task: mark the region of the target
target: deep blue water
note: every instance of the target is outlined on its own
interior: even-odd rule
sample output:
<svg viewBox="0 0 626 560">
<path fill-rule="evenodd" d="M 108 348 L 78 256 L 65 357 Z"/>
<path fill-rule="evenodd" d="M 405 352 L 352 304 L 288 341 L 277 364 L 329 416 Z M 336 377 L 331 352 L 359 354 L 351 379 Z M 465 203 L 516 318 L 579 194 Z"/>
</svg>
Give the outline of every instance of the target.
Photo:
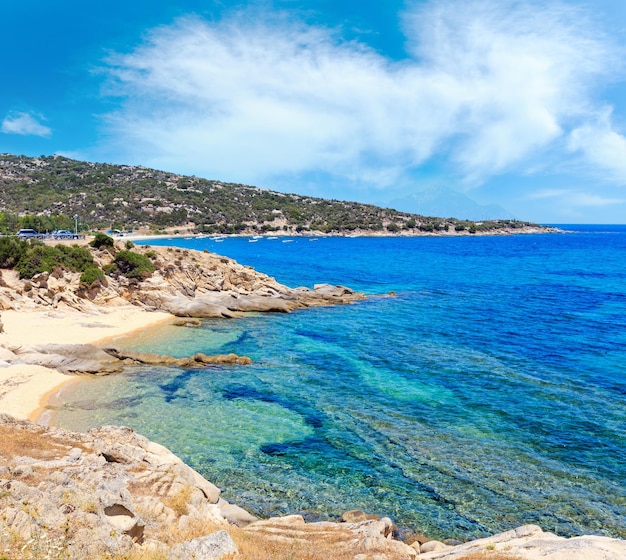
<svg viewBox="0 0 626 560">
<path fill-rule="evenodd" d="M 347 285 L 371 295 L 365 302 L 347 306 L 309 309 L 288 314 L 254 315 L 234 320 L 206 320 L 201 328 L 155 328 L 124 343 L 137 349 L 180 355 L 234 352 L 254 358 L 254 365 L 203 369 L 144 368 L 79 384 L 57 415 L 59 425 L 82 429 L 104 423 L 125 424 L 166 445 L 223 489 L 223 497 L 262 515 L 303 512 L 309 519 L 332 517 L 354 507 L 391 517 L 402 527 L 438 537 L 475 537 L 532 522 L 563 535 L 590 533 L 626 538 L 626 226 L 567 226 L 576 233 L 502 237 L 334 238 L 280 240 L 229 238 L 220 243 L 207 239 L 180 239 L 158 242 L 219 252 L 295 286 L 326 282 Z"/>
</svg>

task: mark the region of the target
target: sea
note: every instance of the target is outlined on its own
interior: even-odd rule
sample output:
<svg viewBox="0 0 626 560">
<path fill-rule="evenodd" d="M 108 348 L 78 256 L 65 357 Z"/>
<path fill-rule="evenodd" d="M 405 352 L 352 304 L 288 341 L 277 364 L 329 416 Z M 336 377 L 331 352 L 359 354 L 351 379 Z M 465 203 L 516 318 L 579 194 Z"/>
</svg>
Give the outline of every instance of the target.
<svg viewBox="0 0 626 560">
<path fill-rule="evenodd" d="M 351 508 L 390 517 L 403 532 L 422 532 L 433 538 L 472 539 L 530 523 L 564 536 L 591 534 L 626 538 L 626 226 L 564 225 L 565 233 L 500 236 L 427 237 L 213 238 L 163 238 L 149 243 L 218 252 L 267 274 L 292 287 L 328 283 L 348 286 L 367 294 L 366 300 L 348 305 L 300 310 L 287 314 L 252 314 L 240 319 L 204 319 L 200 327 L 159 326 L 116 341 L 122 347 L 177 356 L 233 352 L 253 358 L 253 365 L 182 369 L 170 367 L 134 367 L 115 375 L 90 378 L 69 388 L 54 411 L 57 426 L 82 430 L 104 424 L 125 425 L 164 445 L 222 489 L 223 498 L 263 517 L 299 513 L 309 520 L 336 519 Z"/>
</svg>

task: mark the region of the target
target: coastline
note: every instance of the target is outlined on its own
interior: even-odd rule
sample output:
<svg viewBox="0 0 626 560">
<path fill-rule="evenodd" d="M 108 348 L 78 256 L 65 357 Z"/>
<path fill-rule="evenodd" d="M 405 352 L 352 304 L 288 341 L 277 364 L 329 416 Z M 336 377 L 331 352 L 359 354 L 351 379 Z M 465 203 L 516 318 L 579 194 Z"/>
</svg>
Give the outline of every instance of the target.
<svg viewBox="0 0 626 560">
<path fill-rule="evenodd" d="M 0 333 L 0 352 L 3 346 L 34 344 L 44 341 L 46 343 L 89 343 L 103 345 L 123 337 L 132 336 L 146 327 L 166 323 L 174 317 L 166 313 L 158 313 L 165 316 L 152 321 L 157 314 L 140 307 L 126 306 L 85 311 L 61 311 L 57 309 L 46 311 L 4 311 L 2 317 L 5 321 L 6 336 Z M 529 542 L 538 542 L 545 547 L 569 547 L 568 543 L 579 548 L 589 541 L 590 545 L 598 548 L 611 546 L 616 548 L 616 558 L 624 558 L 619 555 L 625 551 L 623 541 L 616 542 L 606 537 L 594 537 L 583 541 L 581 537 L 569 541 L 541 531 L 537 526 L 524 526 L 501 535 L 495 536 L 493 540 L 483 539 L 466 544 L 464 549 L 460 549 L 459 554 L 476 550 L 492 551 L 496 549 L 508 551 L 515 546 L 513 538 L 535 539 Z M 59 397 L 63 401 L 62 392 L 69 383 L 80 383 L 92 378 L 83 376 L 64 375 L 52 369 L 42 367 L 44 371 L 33 372 L 34 390 L 41 389 L 36 382 L 38 377 L 43 377 L 50 382 L 51 389 L 40 396 L 38 408 L 29 414 L 39 416 L 39 423 L 43 422 L 41 407 Z M 422 558 L 439 558 L 439 556 L 430 556 L 427 549 L 447 545 L 431 540 L 426 546 L 416 545 L 415 549 Z M 33 394 L 27 382 L 15 390 L 26 395 L 23 409 L 31 407 Z M 114 428 L 111 437 L 115 439 L 115 446 L 122 446 L 125 442 L 121 436 L 123 428 Z M 20 366 L 27 374 L 42 366 L 29 366 L 21 364 L 14 366 L 14 373 L 19 372 Z M 381 558 L 405 559 L 407 550 L 398 551 L 398 556 L 381 556 Z M 568 556 L 569 560 L 589 558 L 596 556 Z M 0 373 L 11 374 L 11 368 L 0 368 Z M 267 521 L 262 521 L 251 529 L 255 531 Z M 442 547 L 441 558 L 450 556 Z M 528 547 L 524 541 L 519 548 L 525 551 Z M 0 413 L 4 412 L 2 399 L 0 395 Z M 106 466 L 119 465 L 116 461 L 109 461 Z M 61 382 L 54 378 L 55 373 L 61 376 Z M 129 512 L 133 510 L 132 504 L 127 503 Z M 102 524 L 106 527 L 107 518 L 103 517 Z M 560 539 L 554 543 L 547 540 L 553 538 Z M 151 449 L 159 444 L 148 443 Z M 305 523 L 298 521 L 297 529 Z M 111 537 L 109 528 L 106 536 Z M 67 468 L 74 469 L 73 463 Z M 169 521 L 165 526 L 172 527 Z M 595 548 L 590 554 L 596 554 Z M 281 521 L 285 526 L 289 523 Z M 4 387 L 0 386 L 1 394 Z"/>
<path fill-rule="evenodd" d="M 144 308 L 132 306 L 126 306 L 110 309 L 100 309 L 98 313 L 87 313 L 80 311 L 59 310 L 43 311 L 21 311 L 9 310 L 2 313 L 4 332 L 0 333 L 0 360 L 2 360 L 2 351 L 7 348 L 40 344 L 85 344 L 102 345 L 117 338 L 129 336 L 145 328 L 171 321 L 174 317 L 168 313 L 148 311 Z M 53 369 L 38 365 L 16 364 L 0 367 L 0 413 L 7 413 L 17 418 L 41 423 L 41 418 L 47 404 L 67 384 L 80 381 L 80 376 L 63 374 Z"/>
<path fill-rule="evenodd" d="M 556 226 L 535 225 L 518 228 L 504 228 L 493 230 L 480 230 L 472 233 L 468 230 L 462 231 L 457 231 L 453 229 L 441 230 L 437 232 L 419 231 L 406 231 L 396 232 L 365 230 L 348 230 L 329 233 L 315 230 L 308 230 L 300 232 L 292 231 L 278 231 L 265 233 L 259 237 L 266 238 L 274 236 L 279 238 L 342 237 L 426 237 L 472 237 L 495 236 L 527 235 L 563 233 L 569 233 Z M 165 239 L 197 239 L 217 237 L 230 238 L 246 238 L 256 236 L 258 232 L 250 231 L 244 233 L 222 234 L 208 234 L 189 231 L 185 233 L 158 233 L 160 234 L 136 232 L 113 235 L 116 240 L 126 240 L 139 243 L 146 241 Z"/>
</svg>

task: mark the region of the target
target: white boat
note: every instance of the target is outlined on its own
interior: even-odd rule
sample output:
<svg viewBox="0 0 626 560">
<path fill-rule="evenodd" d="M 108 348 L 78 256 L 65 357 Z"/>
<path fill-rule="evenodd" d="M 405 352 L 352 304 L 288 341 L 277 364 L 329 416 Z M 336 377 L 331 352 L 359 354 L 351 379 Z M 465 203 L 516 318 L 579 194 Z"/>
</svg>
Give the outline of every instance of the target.
<svg viewBox="0 0 626 560">
<path fill-rule="evenodd" d="M 290 243 L 294 241 L 291 239 L 287 239 L 282 241 L 284 243 Z"/>
<path fill-rule="evenodd" d="M 253 238 L 248 240 L 249 243 L 255 243 L 259 241 L 259 239 Z"/>
</svg>

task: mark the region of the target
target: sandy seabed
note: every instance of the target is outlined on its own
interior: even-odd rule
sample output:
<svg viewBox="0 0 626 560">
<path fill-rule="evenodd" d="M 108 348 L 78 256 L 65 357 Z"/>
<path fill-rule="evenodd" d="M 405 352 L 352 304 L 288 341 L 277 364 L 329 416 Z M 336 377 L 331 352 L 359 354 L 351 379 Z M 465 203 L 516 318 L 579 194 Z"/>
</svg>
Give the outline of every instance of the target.
<svg viewBox="0 0 626 560">
<path fill-rule="evenodd" d="M 172 315 L 162 312 L 152 312 L 135 306 L 127 306 L 119 308 L 104 309 L 96 313 L 87 313 L 67 310 L 31 311 L 19 311 L 11 310 L 2 312 L 1 318 L 4 325 L 4 332 L 0 334 L 0 413 L 6 413 L 21 419 L 38 420 L 43 407 L 51 397 L 58 393 L 62 386 L 76 380 L 80 377 L 63 374 L 55 370 L 41 366 L 23 364 L 9 365 L 2 361 L 2 349 L 7 348 L 46 344 L 101 344 L 151 326 L 171 320 Z"/>
</svg>

